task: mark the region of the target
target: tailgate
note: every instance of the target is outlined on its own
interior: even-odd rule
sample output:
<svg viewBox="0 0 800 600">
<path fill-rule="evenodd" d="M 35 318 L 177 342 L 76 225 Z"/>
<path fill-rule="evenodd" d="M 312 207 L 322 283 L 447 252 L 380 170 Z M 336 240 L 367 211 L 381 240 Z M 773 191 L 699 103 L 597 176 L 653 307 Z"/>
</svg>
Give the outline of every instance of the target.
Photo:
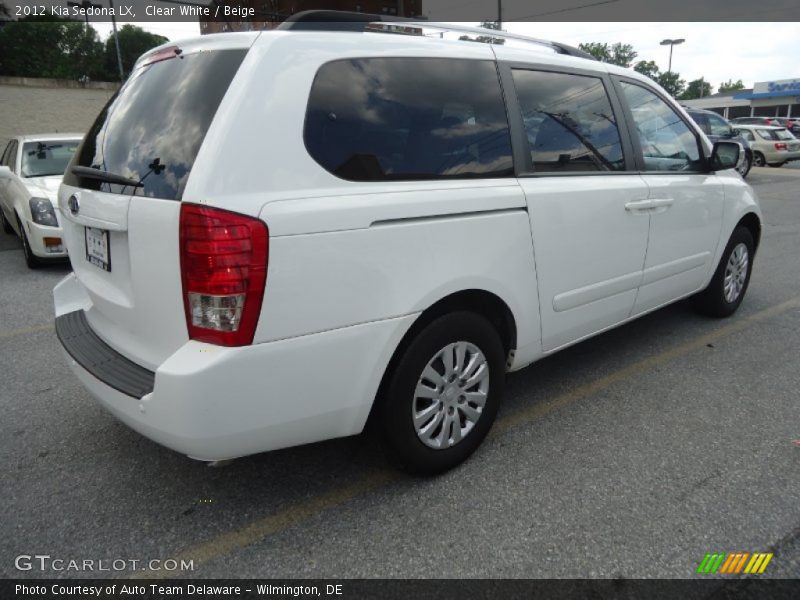
<svg viewBox="0 0 800 600">
<path fill-rule="evenodd" d="M 170 46 L 157 49 L 142 57 L 130 77 L 98 117 L 68 168 L 59 192 L 59 210 L 73 270 L 92 301 L 85 317 L 94 333 L 117 352 L 152 371 L 189 339 L 183 301 L 179 244 L 180 203 L 196 156 L 219 106 L 246 53 L 241 45 L 246 39 L 235 36 L 228 39 L 239 47 L 219 48 L 219 40 L 207 48 L 202 40 L 182 47 Z"/>
</svg>

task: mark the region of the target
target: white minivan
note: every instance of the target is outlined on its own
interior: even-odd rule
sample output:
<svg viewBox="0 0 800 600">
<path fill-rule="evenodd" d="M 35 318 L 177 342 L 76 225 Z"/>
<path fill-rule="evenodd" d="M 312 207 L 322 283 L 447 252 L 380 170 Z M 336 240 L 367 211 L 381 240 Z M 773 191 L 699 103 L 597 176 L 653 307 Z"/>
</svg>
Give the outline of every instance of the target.
<svg viewBox="0 0 800 600">
<path fill-rule="evenodd" d="M 741 146 L 728 141 L 712 146 L 682 108 L 651 80 L 630 70 L 595 61 L 567 46 L 494 32 L 506 45 L 446 39 L 444 25 L 396 23 L 362 15 L 324 21 L 316 13 L 297 15 L 274 31 L 212 35 L 158 48 L 141 57 L 129 79 L 98 117 L 69 166 L 59 194 L 59 209 L 73 270 L 54 290 L 57 333 L 75 374 L 97 400 L 127 425 L 171 449 L 208 462 L 360 433 L 369 421 L 397 465 L 417 473 L 437 473 L 464 461 L 484 439 L 498 411 L 506 373 L 689 295 L 707 315 L 732 315 L 745 295 L 762 226 L 757 197 L 735 170 Z"/>
</svg>

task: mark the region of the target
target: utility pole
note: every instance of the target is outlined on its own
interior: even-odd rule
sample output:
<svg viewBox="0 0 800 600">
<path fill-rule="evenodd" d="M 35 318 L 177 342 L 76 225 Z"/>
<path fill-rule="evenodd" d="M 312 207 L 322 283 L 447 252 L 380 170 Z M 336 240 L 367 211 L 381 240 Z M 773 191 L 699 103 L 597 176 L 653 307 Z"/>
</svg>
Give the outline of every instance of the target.
<svg viewBox="0 0 800 600">
<path fill-rule="evenodd" d="M 502 14 L 502 0 L 498 0 L 497 3 L 497 14 L 498 30 L 502 30 L 502 23 L 503 19 Z"/>
</svg>

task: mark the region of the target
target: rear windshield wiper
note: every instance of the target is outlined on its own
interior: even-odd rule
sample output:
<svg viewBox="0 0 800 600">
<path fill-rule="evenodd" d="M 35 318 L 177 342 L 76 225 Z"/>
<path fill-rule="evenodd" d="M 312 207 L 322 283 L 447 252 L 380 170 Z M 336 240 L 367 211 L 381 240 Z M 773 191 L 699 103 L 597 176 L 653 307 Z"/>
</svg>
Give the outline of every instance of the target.
<svg viewBox="0 0 800 600">
<path fill-rule="evenodd" d="M 99 180 L 108 183 L 117 184 L 125 186 L 143 187 L 145 183 L 116 174 L 91 167 L 77 166 L 73 166 L 71 172 L 80 177 Z"/>
</svg>

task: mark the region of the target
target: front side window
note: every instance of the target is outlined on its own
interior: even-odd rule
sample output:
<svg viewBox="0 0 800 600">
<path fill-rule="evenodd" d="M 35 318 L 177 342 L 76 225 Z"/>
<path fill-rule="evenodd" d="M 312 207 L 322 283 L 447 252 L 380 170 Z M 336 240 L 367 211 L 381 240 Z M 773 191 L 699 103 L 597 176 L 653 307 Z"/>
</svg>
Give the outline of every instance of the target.
<svg viewBox="0 0 800 600">
<path fill-rule="evenodd" d="M 8 165 L 13 173 L 17 173 L 17 156 L 18 142 L 15 140 L 11 141 L 11 145 L 7 159 L 8 161 Z"/>
<path fill-rule="evenodd" d="M 55 140 L 53 141 L 46 141 L 28 142 L 23 145 L 21 160 L 21 177 L 36 177 L 58 175 L 62 175 L 73 156 L 79 143 L 77 140 Z"/>
<path fill-rule="evenodd" d="M 513 70 L 513 77 L 520 105 L 534 171 L 539 172 L 610 171 L 624 170 L 625 165 L 617 122 L 602 80 L 597 77 L 529 70 Z"/>
<path fill-rule="evenodd" d="M 732 132 L 729 124 L 721 117 L 714 115 L 708 115 L 709 131 L 712 135 L 724 137 L 730 137 Z"/>
<path fill-rule="evenodd" d="M 426 58 L 367 58 L 335 61 L 322 66 L 314 79 L 307 108 L 304 137 L 308 153 L 325 169 L 341 178 L 354 181 L 405 180 L 511 176 L 513 172 L 509 129 L 495 64 L 490 61 Z"/>
<path fill-rule="evenodd" d="M 697 138 L 690 128 L 666 102 L 650 90 L 638 85 L 621 82 L 623 93 L 629 105 L 640 143 L 646 171 L 692 171 L 701 170 L 703 165 Z"/>
<path fill-rule="evenodd" d="M 5 166 L 10 166 L 10 161 L 11 149 L 14 142 L 9 142 L 6 147 L 0 159 L 0 165 Z"/>
</svg>

